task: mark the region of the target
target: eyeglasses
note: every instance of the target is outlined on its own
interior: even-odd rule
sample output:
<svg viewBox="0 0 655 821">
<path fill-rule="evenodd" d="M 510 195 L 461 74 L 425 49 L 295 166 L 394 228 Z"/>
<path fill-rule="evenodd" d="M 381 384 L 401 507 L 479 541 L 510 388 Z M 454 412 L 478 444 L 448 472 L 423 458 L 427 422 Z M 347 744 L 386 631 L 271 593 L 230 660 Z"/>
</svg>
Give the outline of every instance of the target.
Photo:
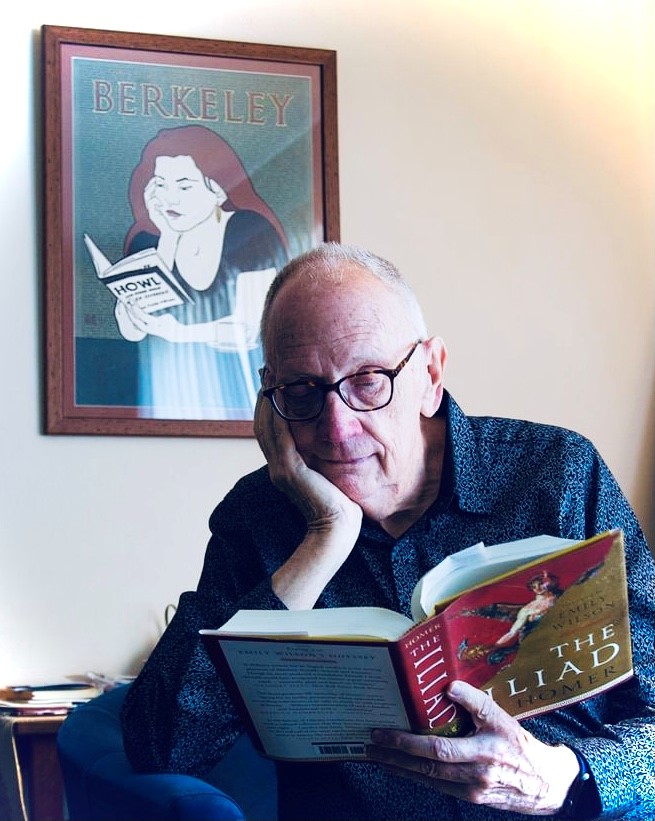
<svg viewBox="0 0 655 821">
<path fill-rule="evenodd" d="M 404 359 L 394 369 L 373 369 L 360 371 L 346 376 L 332 384 L 324 384 L 313 380 L 305 379 L 264 389 L 261 394 L 270 400 L 276 412 L 287 421 L 309 421 L 315 419 L 322 413 L 328 393 L 333 391 L 337 393 L 344 403 L 353 410 L 363 412 L 375 411 L 388 405 L 392 401 L 394 380 L 409 361 L 420 342 L 418 339 Z"/>
</svg>

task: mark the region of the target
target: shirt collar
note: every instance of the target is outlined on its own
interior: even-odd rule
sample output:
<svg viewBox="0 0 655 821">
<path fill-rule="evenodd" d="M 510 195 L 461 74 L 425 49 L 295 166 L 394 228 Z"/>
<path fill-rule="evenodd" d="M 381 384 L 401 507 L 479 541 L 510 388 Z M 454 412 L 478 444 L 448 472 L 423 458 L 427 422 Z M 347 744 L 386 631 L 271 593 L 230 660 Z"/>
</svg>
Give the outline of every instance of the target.
<svg viewBox="0 0 655 821">
<path fill-rule="evenodd" d="M 462 510 L 480 513 L 489 512 L 491 507 L 490 484 L 487 467 L 480 451 L 480 444 L 469 419 L 446 390 L 438 413 L 446 416 L 447 425 L 446 444 L 442 480 L 442 489 L 439 495 L 440 500 L 446 501 L 441 492 L 448 495 L 449 499 L 455 496 Z"/>
</svg>

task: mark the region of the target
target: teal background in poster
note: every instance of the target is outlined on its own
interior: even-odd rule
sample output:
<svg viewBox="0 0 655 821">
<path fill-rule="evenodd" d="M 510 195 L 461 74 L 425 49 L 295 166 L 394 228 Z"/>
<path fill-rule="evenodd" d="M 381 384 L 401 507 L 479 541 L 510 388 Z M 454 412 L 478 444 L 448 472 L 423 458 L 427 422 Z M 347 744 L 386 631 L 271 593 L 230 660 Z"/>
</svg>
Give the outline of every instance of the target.
<svg viewBox="0 0 655 821">
<path fill-rule="evenodd" d="M 114 300 L 103 285 L 98 282 L 82 237 L 87 232 L 112 263 L 123 257 L 123 241 L 133 221 L 127 193 L 130 177 L 145 144 L 162 129 L 192 124 L 208 126 L 227 140 L 239 156 L 256 190 L 274 211 L 286 231 L 292 256 L 317 244 L 314 204 L 313 92 L 311 76 L 275 73 L 275 63 L 258 72 L 228 69 L 229 60 L 224 59 L 225 68 L 157 64 L 149 62 L 73 57 L 71 61 L 72 140 L 72 225 L 75 272 L 75 337 L 80 338 L 120 338 L 113 316 Z M 199 88 L 210 88 L 217 105 L 207 111 L 214 119 L 201 119 Z M 262 93 L 262 109 L 255 113 L 263 123 L 248 122 L 247 93 Z M 284 126 L 277 125 L 277 111 L 267 94 L 292 95 L 284 110 Z M 160 107 L 141 104 L 143 84 L 161 89 Z M 170 90 L 175 86 L 193 89 L 175 111 Z M 129 82 L 129 97 L 120 111 L 118 86 Z M 224 103 L 226 92 L 231 92 L 231 118 L 240 122 L 227 121 Z M 96 91 L 101 86 L 103 93 L 98 99 Z"/>
</svg>

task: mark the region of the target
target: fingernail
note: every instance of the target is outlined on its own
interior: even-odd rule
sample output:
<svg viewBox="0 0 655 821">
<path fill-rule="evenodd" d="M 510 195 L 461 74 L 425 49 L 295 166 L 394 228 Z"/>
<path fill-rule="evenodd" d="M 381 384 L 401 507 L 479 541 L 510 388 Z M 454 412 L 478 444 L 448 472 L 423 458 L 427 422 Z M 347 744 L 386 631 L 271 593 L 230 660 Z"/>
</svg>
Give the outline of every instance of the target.
<svg viewBox="0 0 655 821">
<path fill-rule="evenodd" d="M 462 696 L 462 689 L 461 685 L 459 681 L 454 681 L 449 685 L 448 691 L 449 695 L 456 698 Z"/>
</svg>

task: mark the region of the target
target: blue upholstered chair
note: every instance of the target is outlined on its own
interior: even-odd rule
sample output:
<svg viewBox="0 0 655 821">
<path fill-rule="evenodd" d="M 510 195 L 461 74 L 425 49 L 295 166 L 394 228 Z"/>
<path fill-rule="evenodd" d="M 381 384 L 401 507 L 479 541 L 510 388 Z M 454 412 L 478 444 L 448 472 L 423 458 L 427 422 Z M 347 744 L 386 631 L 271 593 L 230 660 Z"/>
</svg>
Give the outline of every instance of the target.
<svg viewBox="0 0 655 821">
<path fill-rule="evenodd" d="M 215 771 L 218 787 L 191 776 L 171 774 L 138 774 L 131 767 L 124 752 L 119 713 L 128 685 L 116 688 L 75 709 L 61 726 L 57 742 L 70 821 L 227 821 L 245 819 L 256 821 L 275 821 L 277 804 L 274 764 L 257 755 L 246 736 L 241 737 Z"/>
</svg>

